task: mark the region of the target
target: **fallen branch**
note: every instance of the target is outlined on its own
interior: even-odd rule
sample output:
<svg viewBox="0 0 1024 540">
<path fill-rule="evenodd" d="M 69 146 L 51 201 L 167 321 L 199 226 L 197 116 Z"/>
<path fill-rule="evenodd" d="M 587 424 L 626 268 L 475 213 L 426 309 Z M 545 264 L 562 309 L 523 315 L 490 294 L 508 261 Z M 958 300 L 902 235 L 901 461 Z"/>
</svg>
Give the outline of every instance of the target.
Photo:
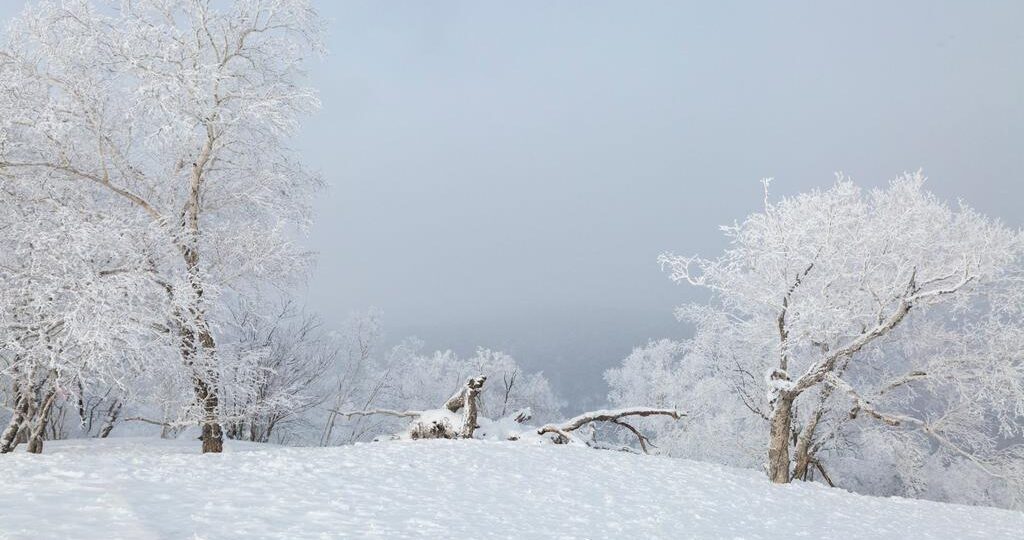
<svg viewBox="0 0 1024 540">
<path fill-rule="evenodd" d="M 816 460 L 813 460 L 812 463 L 818 470 L 821 474 L 824 480 L 825 480 L 829 487 L 835 487 L 835 485 L 829 476 L 820 462 Z"/>
<path fill-rule="evenodd" d="M 416 410 L 403 411 L 387 409 L 374 409 L 354 411 L 327 410 L 338 415 L 347 417 L 381 415 L 414 419 L 405 432 L 408 437 L 414 439 L 437 439 L 473 438 L 477 427 L 479 394 L 486 380 L 483 376 L 468 379 L 463 387 L 446 401 L 442 409 L 420 411 Z M 572 439 L 571 432 L 594 422 L 608 422 L 626 429 L 636 437 L 643 452 L 648 453 L 653 444 L 638 428 L 623 419 L 631 417 L 667 416 L 677 420 L 685 415 L 674 409 L 661 409 L 645 407 L 632 407 L 623 409 L 590 411 L 558 424 L 548 424 L 538 428 L 526 428 L 540 435 L 552 433 L 557 436 L 546 440 L 559 444 L 567 443 Z M 527 408 L 516 412 L 510 417 L 517 423 L 523 424 L 533 416 L 531 410 Z M 464 409 L 461 426 L 453 425 L 458 422 L 456 414 Z M 517 433 L 508 440 L 520 440 Z M 599 447 L 595 442 L 587 442 L 588 446 Z"/>
<path fill-rule="evenodd" d="M 422 416 L 425 412 L 415 410 L 401 411 L 386 409 L 374 409 L 355 411 L 340 411 L 333 409 L 326 409 L 329 411 L 345 417 L 360 416 L 383 415 L 399 417 L 403 417 L 416 418 Z"/>
<path fill-rule="evenodd" d="M 414 419 L 407 432 L 415 439 L 425 438 L 472 438 L 477 426 L 479 410 L 479 395 L 486 381 L 485 375 L 467 379 L 465 385 L 448 399 L 441 410 L 432 411 L 377 409 L 357 411 L 340 411 L 333 409 L 326 410 L 345 417 L 379 415 L 410 418 Z M 461 426 L 457 430 L 449 418 L 437 418 L 437 412 L 456 413 L 465 408 Z"/>
<path fill-rule="evenodd" d="M 137 417 L 128 417 L 121 420 L 125 422 L 132 421 L 137 421 L 169 428 L 178 427 L 170 423 L 154 420 L 136 416 Z M 191 425 L 191 423 L 186 424 L 181 425 Z"/>
<path fill-rule="evenodd" d="M 571 438 L 569 433 L 593 422 L 603 421 L 612 423 L 628 428 L 637 438 L 646 454 L 648 440 L 634 427 L 622 421 L 622 418 L 632 416 L 646 417 L 651 416 L 668 416 L 674 419 L 678 420 L 683 414 L 673 409 L 658 409 L 639 407 L 630 408 L 614 410 L 602 410 L 583 413 L 561 424 L 548 424 L 538 429 L 537 433 L 541 435 L 553 433 L 558 436 L 554 442 L 561 444 L 567 443 Z"/>
<path fill-rule="evenodd" d="M 601 410 L 584 413 L 566 421 L 560 425 L 548 424 L 539 429 L 538 434 L 562 431 L 566 432 L 575 430 L 589 423 L 597 421 L 615 421 L 628 416 L 638 416 L 643 417 L 660 415 L 669 416 L 676 420 L 685 415 L 674 409 L 657 409 L 641 407 L 612 410 Z"/>
<path fill-rule="evenodd" d="M 613 420 L 612 423 L 624 427 L 633 433 L 637 438 L 642 450 L 646 455 L 648 452 L 648 444 L 654 446 L 645 435 L 644 435 L 635 427 L 625 422 L 618 420 Z"/>
</svg>

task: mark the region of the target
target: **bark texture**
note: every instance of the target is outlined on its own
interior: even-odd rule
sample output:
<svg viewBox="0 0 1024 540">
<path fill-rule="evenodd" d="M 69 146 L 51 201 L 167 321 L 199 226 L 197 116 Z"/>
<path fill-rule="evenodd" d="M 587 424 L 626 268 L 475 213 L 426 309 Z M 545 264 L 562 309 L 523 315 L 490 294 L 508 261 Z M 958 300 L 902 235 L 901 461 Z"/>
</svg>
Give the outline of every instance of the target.
<svg viewBox="0 0 1024 540">
<path fill-rule="evenodd" d="M 464 391 L 465 398 L 464 399 L 466 409 L 463 426 L 460 435 L 463 438 L 472 438 L 477 426 L 479 408 L 478 401 L 479 396 L 487 377 L 480 376 L 468 380 Z"/>
<path fill-rule="evenodd" d="M 29 399 L 24 392 L 18 392 L 15 407 L 7 427 L 0 436 L 0 454 L 12 452 L 18 443 L 18 434 L 26 423 L 29 410 Z"/>
<path fill-rule="evenodd" d="M 28 453 L 41 454 L 43 450 L 43 440 L 50 413 L 53 405 L 56 400 L 57 393 L 56 388 L 51 387 L 45 396 L 42 404 L 39 408 L 31 428 L 27 449 Z"/>
<path fill-rule="evenodd" d="M 790 455 L 789 450 L 792 421 L 792 408 L 795 396 L 783 392 L 777 399 L 771 414 L 770 425 L 770 434 L 768 454 L 768 475 L 770 480 L 775 483 L 788 483 L 790 479 Z"/>
</svg>

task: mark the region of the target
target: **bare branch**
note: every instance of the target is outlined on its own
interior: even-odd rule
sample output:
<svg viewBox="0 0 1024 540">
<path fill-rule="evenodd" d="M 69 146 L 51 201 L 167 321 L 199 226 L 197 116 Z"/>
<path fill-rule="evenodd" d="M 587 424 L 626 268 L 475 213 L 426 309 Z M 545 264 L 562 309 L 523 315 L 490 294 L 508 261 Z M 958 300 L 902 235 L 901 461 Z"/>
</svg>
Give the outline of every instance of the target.
<svg viewBox="0 0 1024 540">
<path fill-rule="evenodd" d="M 349 417 L 358 416 L 384 415 L 389 416 L 415 418 L 422 416 L 424 412 L 415 410 L 401 411 L 386 409 L 373 409 L 357 411 L 341 411 L 333 409 L 329 409 L 327 410 L 341 416 Z"/>
<path fill-rule="evenodd" d="M 621 418 L 632 416 L 646 417 L 651 416 L 668 416 L 677 420 L 685 414 L 673 409 L 661 409 L 638 407 L 614 410 L 601 410 L 584 413 L 572 418 L 561 424 L 548 424 L 538 429 L 538 434 L 556 433 L 567 437 L 567 433 L 593 422 L 603 421 L 617 423 Z"/>
</svg>

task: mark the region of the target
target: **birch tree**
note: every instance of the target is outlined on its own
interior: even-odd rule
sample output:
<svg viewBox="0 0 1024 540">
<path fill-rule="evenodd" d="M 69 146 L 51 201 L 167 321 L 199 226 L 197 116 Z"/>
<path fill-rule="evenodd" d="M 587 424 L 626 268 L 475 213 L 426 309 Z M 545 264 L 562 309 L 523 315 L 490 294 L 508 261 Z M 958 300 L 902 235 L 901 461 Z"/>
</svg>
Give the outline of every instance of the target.
<svg viewBox="0 0 1024 540">
<path fill-rule="evenodd" d="M 319 182 L 296 161 L 285 141 L 296 132 L 298 119 L 319 106 L 314 91 L 301 84 L 303 62 L 321 49 L 321 21 L 306 0 L 241 0 L 223 3 L 206 0 L 134 0 L 130 2 L 35 2 L 12 22 L 0 55 L 0 172 L 7 174 L 44 174 L 93 189 L 101 211 L 116 215 L 137 234 L 161 238 L 147 258 L 153 286 L 165 292 L 173 306 L 168 324 L 177 338 L 182 367 L 187 371 L 203 434 L 203 452 L 219 452 L 222 447 L 216 338 L 217 318 L 224 312 L 217 296 L 230 289 L 236 295 L 256 281 L 284 281 L 301 273 L 307 257 L 294 243 L 295 233 L 309 221 L 309 195 Z"/>
<path fill-rule="evenodd" d="M 938 447 L 951 458 L 964 460 L 1007 480 L 1020 454 L 1008 441 L 1021 435 L 1021 362 L 1005 349 L 1010 330 L 1024 323 L 1004 292 L 1020 267 L 1021 234 L 965 206 L 950 207 L 924 189 L 924 177 L 919 173 L 899 178 L 883 189 L 863 190 L 841 176 L 833 187 L 771 202 L 765 185 L 764 209 L 723 230 L 730 246 L 715 260 L 666 253 L 659 258 L 674 280 L 710 290 L 711 304 L 680 307 L 678 316 L 696 325 L 699 343 L 693 361 L 718 363 L 732 394 L 752 416 L 763 418 L 767 428 L 765 466 L 769 479 L 780 484 L 807 476 L 816 463 L 814 454 L 837 442 L 848 422 L 864 422 L 916 440 L 919 448 Z M 994 350 L 996 333 L 1005 337 L 1002 354 Z"/>
<path fill-rule="evenodd" d="M 84 389 L 95 384 L 119 388 L 122 396 L 133 377 L 167 352 L 167 330 L 160 315 L 164 296 L 150 288 L 136 247 L 114 219 L 91 210 L 86 196 L 44 177 L 29 180 L 0 177 L 0 316 L 0 378 L 9 389 L 10 419 L 0 438 L 0 453 L 10 452 L 20 442 L 28 442 L 30 452 L 39 453 L 54 410 L 84 398 Z"/>
</svg>

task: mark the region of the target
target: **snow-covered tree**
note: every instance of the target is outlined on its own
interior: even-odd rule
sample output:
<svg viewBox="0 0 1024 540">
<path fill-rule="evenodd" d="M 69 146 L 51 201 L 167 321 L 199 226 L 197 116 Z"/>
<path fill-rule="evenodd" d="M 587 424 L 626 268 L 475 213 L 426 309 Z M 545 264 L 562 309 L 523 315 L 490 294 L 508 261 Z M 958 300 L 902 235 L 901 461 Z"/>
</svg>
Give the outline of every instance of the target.
<svg viewBox="0 0 1024 540">
<path fill-rule="evenodd" d="M 222 340 L 223 355 L 231 360 L 224 362 L 231 372 L 220 374 L 221 379 L 236 382 L 224 387 L 235 389 L 234 393 L 224 396 L 224 416 L 228 418 L 227 433 L 230 438 L 257 442 L 303 440 L 308 434 L 310 425 L 306 414 L 322 403 L 327 397 L 326 375 L 339 359 L 340 346 L 317 316 L 303 311 L 290 299 L 282 299 L 269 307 L 242 300 L 233 309 L 234 316 Z"/>
<path fill-rule="evenodd" d="M 672 279 L 708 289 L 713 294 L 710 304 L 681 307 L 677 316 L 697 326 L 693 342 L 642 348 L 619 369 L 609 373 L 613 400 L 623 393 L 638 391 L 689 402 L 680 406 L 705 411 L 691 416 L 691 424 L 707 423 L 730 428 L 714 443 L 725 451 L 744 450 L 728 460 L 745 465 L 751 444 L 759 440 L 769 478 L 778 483 L 820 474 L 831 482 L 820 458 L 827 453 L 831 462 L 879 447 L 880 441 L 916 448 L 916 455 L 972 464 L 1000 484 L 1019 479 L 1020 450 L 1011 443 L 1022 434 L 1024 398 L 1019 328 L 1024 327 L 1018 295 L 1021 252 L 1021 234 L 962 205 L 952 208 L 925 190 L 921 173 L 898 178 L 883 189 L 863 190 L 841 176 L 833 187 L 771 202 L 766 193 L 764 210 L 724 229 L 730 245 L 716 260 L 665 254 L 659 260 L 670 270 Z M 707 459 L 715 450 L 692 440 L 686 452 Z M 922 470 L 922 459 L 913 464 L 905 450 L 900 475 Z M 847 466 L 842 473 L 851 479 L 857 473 Z M 676 381 L 671 389 L 659 379 Z"/>
<path fill-rule="evenodd" d="M 144 369 L 171 349 L 162 313 L 166 312 L 166 295 L 150 286 L 150 278 L 133 237 L 118 227 L 121 222 L 93 209 L 85 194 L 43 175 L 27 179 L 0 177 L 0 311 L 0 379 L 5 380 L 11 416 L 0 438 L 0 453 L 10 451 L 21 440 L 28 442 L 30 451 L 39 452 L 50 421 L 63 416 L 51 414 L 86 400 L 85 388 L 104 386 L 123 397 L 128 394 L 130 382 Z"/>
<path fill-rule="evenodd" d="M 733 398 L 735 390 L 729 364 L 709 360 L 703 357 L 696 340 L 680 341 L 661 339 L 637 348 L 625 359 L 620 367 L 608 370 L 605 375 L 609 388 L 609 402 L 615 407 L 625 407 L 639 402 L 655 407 L 686 411 L 687 419 L 681 422 L 660 418 L 645 419 L 638 422 L 640 427 L 654 435 L 657 452 L 666 455 L 746 467 L 755 467 L 761 462 L 763 451 L 762 420 L 747 409 L 742 400 Z M 623 440 L 630 440 L 629 434 L 621 433 Z"/>
<path fill-rule="evenodd" d="M 525 372 L 514 358 L 502 352 L 480 347 L 473 356 L 463 357 L 450 350 L 422 353 L 420 344 L 412 342 L 398 346 L 390 355 L 388 369 L 391 374 L 391 380 L 382 399 L 394 408 L 412 408 L 441 403 L 465 385 L 467 378 L 485 376 L 488 382 L 479 396 L 481 415 L 491 418 L 499 418 L 528 407 L 535 418 L 547 420 L 556 418 L 564 405 L 555 395 L 543 374 Z"/>
<path fill-rule="evenodd" d="M 177 337 L 181 363 L 189 379 L 197 417 L 203 426 L 203 451 L 220 451 L 222 444 L 219 395 L 222 391 L 215 339 L 217 322 L 226 316 L 218 294 L 230 289 L 235 295 L 257 280 L 280 282 L 301 273 L 307 257 L 294 243 L 295 232 L 309 221 L 309 195 L 319 182 L 296 161 L 284 142 L 295 132 L 298 118 L 318 107 L 315 93 L 301 84 L 303 62 L 320 48 L 321 21 L 306 0 L 240 0 L 226 3 L 197 0 L 134 0 L 130 2 L 35 2 L 10 24 L 6 41 L 0 49 L 0 174 L 43 176 L 90 188 L 97 211 L 113 216 L 134 235 L 159 237 L 145 257 L 156 287 L 161 288 L 174 305 L 168 325 Z"/>
<path fill-rule="evenodd" d="M 353 314 L 345 320 L 337 337 L 341 351 L 331 369 L 332 376 L 328 402 L 329 408 L 319 442 L 321 446 L 343 443 L 351 443 L 378 435 L 382 432 L 380 423 L 388 420 L 364 417 L 344 418 L 339 416 L 338 411 L 369 409 L 378 403 L 386 386 L 390 383 L 391 373 L 384 361 L 378 357 L 383 340 L 382 313 L 376 309 L 371 309 L 366 312 Z M 400 346 L 394 350 L 403 350 Z"/>
<path fill-rule="evenodd" d="M 464 388 L 468 379 L 483 376 L 488 381 L 477 397 L 480 415 L 490 418 L 501 418 L 526 409 L 531 415 L 543 420 L 555 419 L 564 405 L 557 397 L 542 373 L 524 371 L 515 359 L 502 352 L 479 347 L 473 356 L 465 357 L 448 350 L 425 353 L 423 342 L 415 338 L 408 338 L 386 350 L 382 350 L 383 335 L 380 311 L 371 310 L 367 313 L 353 315 L 345 324 L 339 336 L 342 353 L 338 356 L 332 392 L 326 402 L 329 406 L 320 445 L 329 445 L 354 442 L 396 432 L 408 420 L 386 416 L 357 415 L 345 416 L 338 412 L 379 409 L 410 410 L 437 407 Z"/>
</svg>

